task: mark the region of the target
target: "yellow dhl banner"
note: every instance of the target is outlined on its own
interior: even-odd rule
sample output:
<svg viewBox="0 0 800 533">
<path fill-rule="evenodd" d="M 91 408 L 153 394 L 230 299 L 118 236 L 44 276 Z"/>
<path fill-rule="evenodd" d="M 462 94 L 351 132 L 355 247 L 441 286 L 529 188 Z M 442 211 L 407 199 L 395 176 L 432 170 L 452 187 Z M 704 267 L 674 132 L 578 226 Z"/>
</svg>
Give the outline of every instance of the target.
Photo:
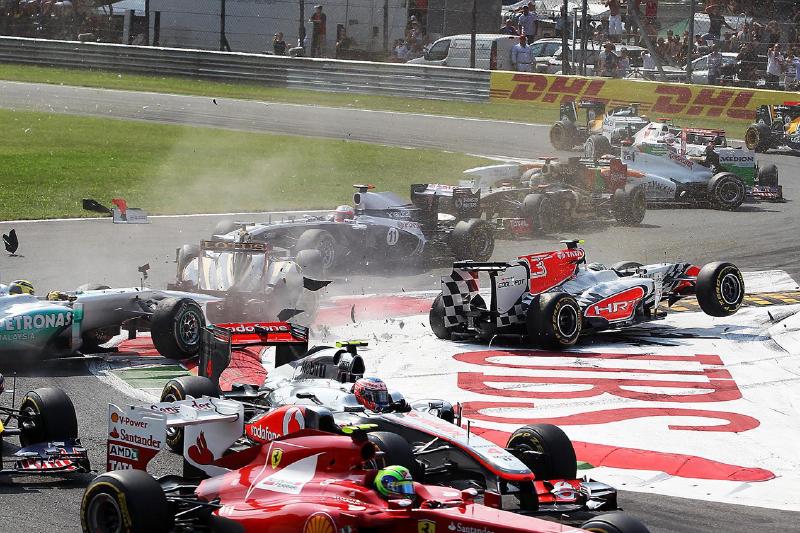
<svg viewBox="0 0 800 533">
<path fill-rule="evenodd" d="M 711 117 L 744 123 L 753 122 L 756 108 L 761 105 L 800 101 L 800 93 L 731 87 L 722 87 L 645 81 L 493 71 L 491 75 L 490 90 L 491 99 L 495 101 L 509 101 L 525 104 L 551 105 L 557 108 L 561 102 L 586 99 L 607 102 L 611 107 L 639 102 L 641 112 L 655 118 L 662 116 L 673 118 L 694 118 Z"/>
</svg>

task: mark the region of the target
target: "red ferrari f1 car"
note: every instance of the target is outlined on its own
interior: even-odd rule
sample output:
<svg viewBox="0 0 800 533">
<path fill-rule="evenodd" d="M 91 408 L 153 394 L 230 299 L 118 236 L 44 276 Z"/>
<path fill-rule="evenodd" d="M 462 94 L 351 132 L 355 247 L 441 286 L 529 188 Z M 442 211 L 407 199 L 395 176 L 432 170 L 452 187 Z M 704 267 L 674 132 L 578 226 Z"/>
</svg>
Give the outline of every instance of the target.
<svg viewBox="0 0 800 533">
<path fill-rule="evenodd" d="M 132 469 L 109 472 L 98 477 L 87 488 L 82 499 L 81 516 L 83 531 L 94 533 L 114 532 L 151 533 L 175 531 L 342 533 L 369 532 L 425 532 L 446 531 L 510 533 L 515 532 L 568 533 L 582 530 L 537 518 L 515 514 L 475 502 L 476 491 L 409 483 L 402 497 L 383 497 L 376 489 L 376 460 L 378 452 L 363 430 L 354 429 L 350 436 L 334 435 L 315 430 L 304 429 L 288 437 L 227 454 L 219 464 L 225 467 L 220 474 L 196 483 L 172 475 L 157 481 L 141 470 Z M 632 517 L 618 513 L 597 516 L 582 525 L 585 530 L 609 533 L 646 533 L 648 529 Z M 132 443 L 130 451 L 141 451 Z M 144 420 L 130 417 L 139 423 Z"/>
<path fill-rule="evenodd" d="M 586 264 L 585 253 L 577 241 L 563 241 L 567 248 L 556 251 L 526 255 L 509 262 L 483 262 L 463 261 L 454 263 L 451 274 L 442 278 L 442 293 L 434 300 L 430 313 L 430 325 L 436 336 L 442 339 L 490 339 L 498 335 L 525 336 L 533 343 L 552 348 L 564 348 L 574 345 L 582 334 L 624 327 L 665 317 L 666 311 L 658 308 L 664 301 L 668 306 L 687 296 L 695 295 L 701 308 L 709 316 L 722 317 L 735 313 L 742 304 L 745 292 L 743 276 L 735 265 L 725 262 L 716 262 L 700 267 L 686 263 L 666 263 L 647 265 L 631 262 L 618 263 L 610 267 L 596 263 Z M 490 300 L 488 305 L 479 291 L 479 272 L 488 272 L 490 283 Z"/>
</svg>

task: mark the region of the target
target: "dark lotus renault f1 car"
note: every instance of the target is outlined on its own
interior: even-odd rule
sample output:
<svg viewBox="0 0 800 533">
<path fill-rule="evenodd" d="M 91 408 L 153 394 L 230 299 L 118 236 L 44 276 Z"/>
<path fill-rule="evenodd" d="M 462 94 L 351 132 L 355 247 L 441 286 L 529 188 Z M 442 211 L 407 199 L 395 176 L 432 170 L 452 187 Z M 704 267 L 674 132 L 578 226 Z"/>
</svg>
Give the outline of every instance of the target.
<svg viewBox="0 0 800 533">
<path fill-rule="evenodd" d="M 123 532 L 134 533 L 187 532 L 208 531 L 232 533 L 256 532 L 307 533 L 367 533 L 390 532 L 429 533 L 440 531 L 515 533 L 519 532 L 568 533 L 581 530 L 536 518 L 511 513 L 474 501 L 475 491 L 428 485 L 414 480 L 402 496 L 382 497 L 374 487 L 379 453 L 362 430 L 354 430 L 350 436 L 335 435 L 312 429 L 302 429 L 294 434 L 227 454 L 219 473 L 199 482 L 175 476 L 167 476 L 157 481 L 142 470 L 131 469 L 109 472 L 98 477 L 86 488 L 81 505 L 82 531 L 89 533 Z M 609 533 L 647 533 L 647 527 L 621 512 L 597 516 L 582 525 L 590 531 Z M 130 419 L 145 422 L 138 414 L 145 410 L 130 410 Z M 148 451 L 133 443 L 131 451 Z M 192 410 L 189 404 L 182 406 L 184 414 Z"/>
<path fill-rule="evenodd" d="M 476 257 L 488 260 L 494 248 L 494 237 L 491 226 L 466 208 L 455 216 L 441 217 L 435 202 L 423 201 L 409 202 L 390 192 L 373 192 L 370 185 L 355 185 L 356 191 L 353 196 L 353 206 L 340 206 L 330 216 L 308 216 L 274 222 L 255 224 L 239 224 L 228 221 L 221 222 L 214 231 L 217 238 L 238 241 L 241 231 L 246 231 L 249 240 L 268 243 L 271 247 L 285 249 L 293 257 L 306 250 L 316 250 L 320 252 L 323 272 L 356 270 L 373 267 L 382 268 L 410 267 L 427 269 L 457 259 Z"/>
<path fill-rule="evenodd" d="M 355 428 L 370 428 L 368 438 L 382 451 L 385 464 L 399 464 L 408 468 L 417 481 L 456 488 L 477 490 L 486 505 L 525 514 L 551 515 L 575 525 L 597 513 L 617 509 L 617 491 L 610 486 L 588 479 L 577 479 L 575 451 L 569 438 L 556 426 L 545 424 L 523 426 L 511 435 L 505 447 L 499 446 L 473 433 L 469 424 L 463 427 L 458 409 L 445 400 L 420 400 L 408 403 L 398 392 L 385 392 L 392 399 L 379 410 L 366 409 L 354 394 L 354 386 L 364 375 L 366 365 L 356 349 L 364 343 L 342 343 L 337 347 L 316 347 L 296 361 L 296 354 L 307 346 L 307 338 L 301 328 L 272 324 L 247 333 L 231 333 L 230 328 L 207 327 L 198 368 L 210 377 L 179 377 L 167 383 L 162 394 L 162 406 L 182 404 L 187 398 L 218 395 L 219 377 L 231 361 L 231 351 L 251 343 L 277 345 L 276 366 L 263 386 L 237 385 L 223 393 L 226 400 L 234 400 L 244 406 L 244 436 L 234 448 L 265 445 L 304 429 L 322 430 L 332 434 L 350 433 Z M 184 450 L 189 439 L 177 425 L 167 431 L 167 444 L 175 451 Z M 176 407 L 156 407 L 152 409 L 177 411 Z"/>
<path fill-rule="evenodd" d="M 7 458 L 0 453 L 0 476 L 25 475 L 57 475 L 91 472 L 88 454 L 78 438 L 78 426 L 74 407 L 69 397 L 61 389 L 50 387 L 36 389 L 27 393 L 23 398 L 18 410 L 0 405 L 0 448 L 8 437 L 17 437 L 21 446 L 11 457 Z M 5 392 L 5 378 L 0 374 L 0 396 Z M 12 406 L 14 401 L 12 393 Z"/>
<path fill-rule="evenodd" d="M 684 297 L 694 295 L 703 311 L 708 315 L 722 317 L 735 313 L 743 301 L 745 290 L 742 274 L 734 264 L 723 262 L 709 263 L 701 268 L 687 263 L 666 263 L 647 265 L 631 262 L 618 263 L 610 268 L 597 264 L 586 265 L 584 250 L 578 247 L 578 241 L 565 241 L 567 249 L 522 256 L 515 261 L 486 263 L 467 261 L 455 263 L 451 274 L 442 278 L 442 293 L 435 299 L 430 312 L 430 323 L 433 331 L 440 339 L 491 339 L 497 335 L 507 334 L 527 337 L 530 342 L 553 348 L 564 348 L 574 345 L 582 334 L 623 327 L 663 318 L 666 313 L 658 307 L 663 301 L 670 305 Z M 488 304 L 479 293 L 479 272 L 489 273 L 491 295 Z"/>
</svg>

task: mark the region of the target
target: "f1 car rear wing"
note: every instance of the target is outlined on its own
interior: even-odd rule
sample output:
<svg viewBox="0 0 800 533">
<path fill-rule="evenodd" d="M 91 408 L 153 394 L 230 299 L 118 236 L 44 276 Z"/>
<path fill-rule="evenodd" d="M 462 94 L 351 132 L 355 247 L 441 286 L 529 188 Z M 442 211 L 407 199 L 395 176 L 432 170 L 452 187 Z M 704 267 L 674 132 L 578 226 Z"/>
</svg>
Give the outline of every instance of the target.
<svg viewBox="0 0 800 533">
<path fill-rule="evenodd" d="M 286 322 L 274 322 L 270 323 L 228 323 L 207 326 L 201 333 L 201 341 L 198 371 L 199 375 L 207 377 L 219 388 L 220 375 L 230 365 L 232 348 L 240 346 L 276 346 L 275 363 L 276 368 L 301 359 L 308 350 L 308 339 L 309 331 L 306 327 Z"/>
<path fill-rule="evenodd" d="M 210 476 L 222 474 L 228 470 L 213 464 L 244 432 L 244 406 L 240 402 L 210 397 L 202 397 L 173 402 L 156 403 L 143 406 L 129 406 L 122 408 L 109 403 L 107 449 L 107 470 L 139 469 L 146 470 L 148 463 L 164 448 L 168 437 L 167 429 L 183 428 L 184 440 L 184 462 Z"/>
<path fill-rule="evenodd" d="M 410 194 L 412 204 L 424 213 L 425 222 L 437 223 L 439 213 L 449 214 L 459 219 L 479 218 L 481 213 L 480 190 L 473 190 L 468 187 L 461 187 L 439 184 L 412 184 Z"/>
</svg>

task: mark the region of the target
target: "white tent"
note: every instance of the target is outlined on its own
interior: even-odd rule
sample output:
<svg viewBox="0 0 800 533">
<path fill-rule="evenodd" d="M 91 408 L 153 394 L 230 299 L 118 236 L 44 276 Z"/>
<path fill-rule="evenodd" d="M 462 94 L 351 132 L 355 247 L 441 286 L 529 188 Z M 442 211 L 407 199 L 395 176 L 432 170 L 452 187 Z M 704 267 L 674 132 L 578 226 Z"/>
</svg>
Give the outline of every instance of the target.
<svg viewBox="0 0 800 533">
<path fill-rule="evenodd" d="M 548 17 L 554 17 L 558 15 L 563 4 L 563 0 L 534 0 L 537 13 L 541 16 Z M 596 19 L 608 15 L 609 9 L 599 0 L 589 0 L 587 3 L 587 15 Z M 576 8 L 580 15 L 582 8 L 582 0 L 568 1 L 568 9 L 571 14 Z M 530 0 L 523 0 L 512 5 L 504 6 L 504 14 L 508 11 L 519 9 L 528 4 Z"/>
<path fill-rule="evenodd" d="M 145 0 L 122 0 L 119 2 L 113 3 L 111 7 L 107 5 L 101 6 L 96 9 L 97 14 L 108 15 L 112 13 L 112 6 L 114 15 L 123 15 L 125 11 L 133 10 L 135 16 L 145 16 Z"/>
</svg>

